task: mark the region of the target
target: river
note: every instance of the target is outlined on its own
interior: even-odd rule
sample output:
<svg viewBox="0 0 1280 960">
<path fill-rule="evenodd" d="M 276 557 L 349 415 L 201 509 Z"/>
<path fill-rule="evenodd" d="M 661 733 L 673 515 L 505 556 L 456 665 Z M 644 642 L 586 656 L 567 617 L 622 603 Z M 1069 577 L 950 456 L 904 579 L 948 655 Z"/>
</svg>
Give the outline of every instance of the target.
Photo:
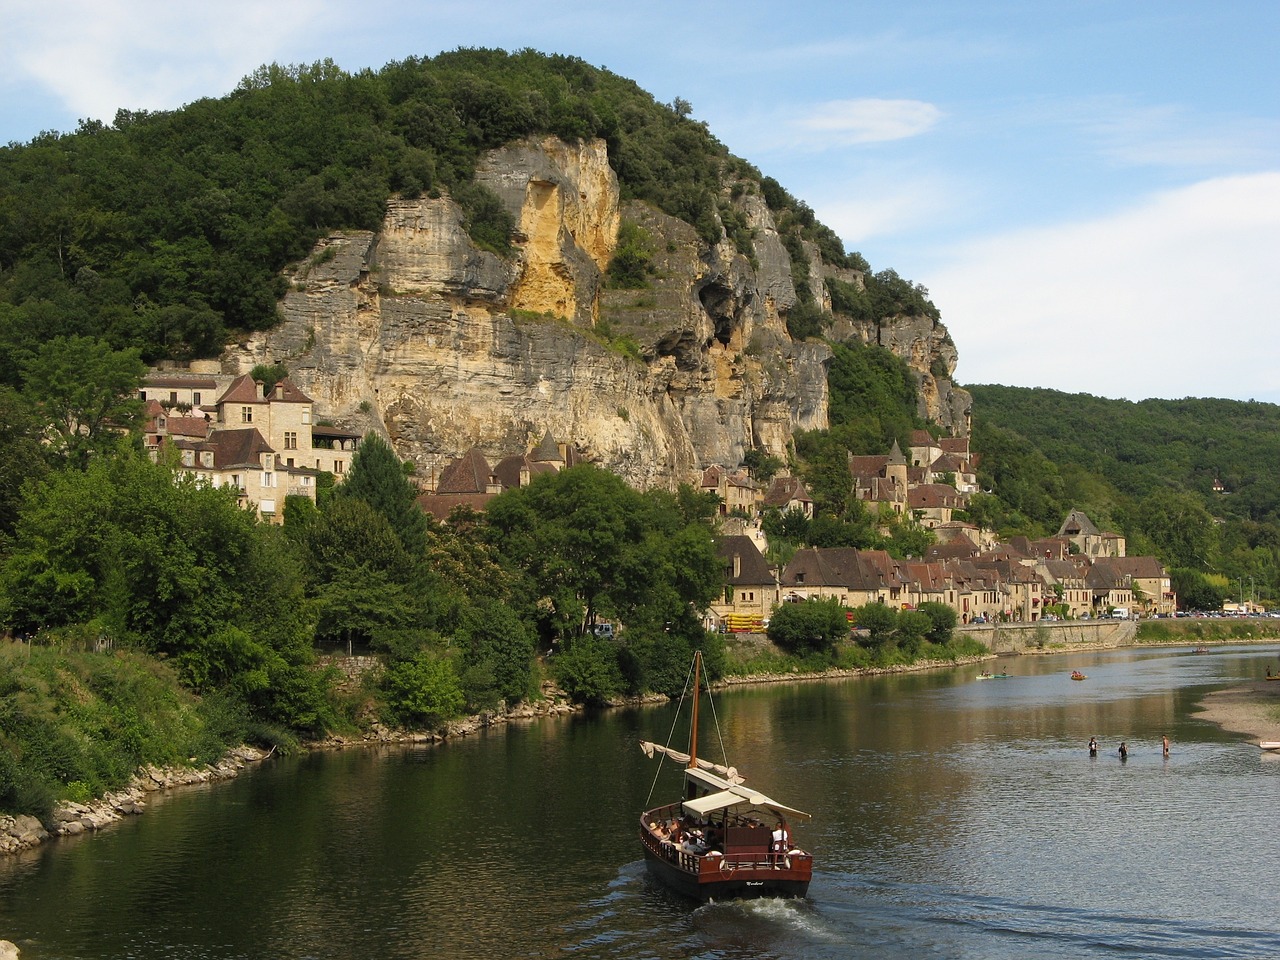
<svg viewBox="0 0 1280 960">
<path fill-rule="evenodd" d="M 676 898 L 648 879 L 639 852 L 635 817 L 650 795 L 658 763 L 643 758 L 637 739 L 666 740 L 674 711 L 661 707 L 543 720 L 433 747 L 347 750 L 269 761 L 233 782 L 171 794 L 139 816 L 91 836 L 61 840 L 0 864 L 0 936 L 17 942 L 24 960 L 297 958 L 773 958 L 1280 957 L 1280 861 L 1272 838 L 1280 818 L 1280 760 L 1190 715 L 1202 693 L 1261 675 L 1280 648 L 1253 646 L 1193 654 L 1186 647 L 1002 659 L 1011 678 L 976 683 L 977 666 L 894 676 L 739 688 L 716 694 L 714 719 L 703 714 L 751 785 L 814 815 L 794 832 L 818 863 L 808 900 L 699 905 Z M 670 798 L 680 779 L 668 761 L 652 802 Z M 1091 734 L 1103 744 L 1095 760 L 1084 748 Z M 1123 763 L 1114 752 L 1122 739 L 1132 751 Z M 1073 667 L 1089 674 L 1085 682 L 1069 681 Z M 1173 741 L 1169 758 L 1162 757 L 1161 735 Z"/>
</svg>

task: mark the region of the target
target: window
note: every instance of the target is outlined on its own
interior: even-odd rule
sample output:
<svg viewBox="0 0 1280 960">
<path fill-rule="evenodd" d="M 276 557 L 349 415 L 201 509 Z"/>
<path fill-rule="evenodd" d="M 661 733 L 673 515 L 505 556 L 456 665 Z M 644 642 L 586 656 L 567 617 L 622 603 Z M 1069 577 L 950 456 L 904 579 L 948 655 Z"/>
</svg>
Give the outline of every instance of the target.
<svg viewBox="0 0 1280 960">
<path fill-rule="evenodd" d="M 304 407 L 302 411 L 302 424 L 307 425 L 311 424 L 311 409 L 308 407 Z"/>
<path fill-rule="evenodd" d="M 292 431 L 286 431 L 284 434 L 284 448 L 290 450 L 297 449 L 297 433 Z"/>
<path fill-rule="evenodd" d="M 273 454 L 269 453 L 263 454 L 263 470 L 270 471 L 274 468 Z"/>
<path fill-rule="evenodd" d="M 264 472 L 262 476 L 262 488 L 272 488 L 276 487 L 276 474 L 272 472 Z"/>
<path fill-rule="evenodd" d="M 333 471 L 335 474 L 339 474 L 343 473 L 343 461 L 339 460 L 335 460 L 334 463 Z"/>
<path fill-rule="evenodd" d="M 169 403 L 176 405 L 178 401 L 178 396 L 176 391 L 170 391 Z"/>
<path fill-rule="evenodd" d="M 260 502 L 260 512 L 264 514 L 275 514 L 275 501 L 272 499 L 265 499 Z"/>
<path fill-rule="evenodd" d="M 286 459 L 286 466 L 290 468 L 295 467 L 294 458 L 291 457 Z"/>
<path fill-rule="evenodd" d="M 253 419 L 253 408 L 250 406 L 242 406 L 242 423 L 251 423 Z"/>
<path fill-rule="evenodd" d="M 201 397 L 201 393 L 198 391 L 194 391 L 192 397 L 192 406 L 198 406 L 202 403 Z"/>
</svg>

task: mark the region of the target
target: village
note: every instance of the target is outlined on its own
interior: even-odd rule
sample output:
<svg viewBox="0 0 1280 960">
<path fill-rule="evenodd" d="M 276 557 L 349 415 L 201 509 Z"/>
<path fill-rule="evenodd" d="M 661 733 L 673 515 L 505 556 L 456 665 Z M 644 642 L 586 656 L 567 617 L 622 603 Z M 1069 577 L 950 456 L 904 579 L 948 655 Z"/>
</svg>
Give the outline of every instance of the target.
<svg viewBox="0 0 1280 960">
<path fill-rule="evenodd" d="M 848 457 L 851 492 L 874 513 L 907 519 L 931 531 L 936 540 L 921 557 L 894 558 L 885 550 L 800 547 L 785 562 L 771 563 L 761 520 L 767 510 L 813 516 L 814 504 L 800 478 L 783 474 L 762 485 L 741 467 L 707 466 L 699 488 L 718 497 L 725 591 L 704 615 L 707 628 L 726 632 L 762 631 L 779 603 L 832 598 L 849 609 L 875 602 L 906 610 L 931 601 L 954 609 L 961 624 L 1173 616 L 1177 603 L 1167 571 L 1154 556 L 1126 556 L 1124 537 L 1101 530 L 1079 510 L 1069 513 L 1055 537 L 1033 541 L 1021 536 L 1003 544 L 972 523 L 954 517 L 978 488 L 975 455 L 967 437 L 937 437 L 917 429 L 905 453 L 896 442 L 886 455 Z M 313 401 L 286 377 L 269 389 L 249 376 L 155 373 L 145 381 L 142 398 L 146 404 L 146 446 L 155 458 L 166 443 L 177 451 L 177 467 L 212 485 L 236 487 L 241 505 L 254 508 L 265 522 L 283 523 L 284 497 L 298 494 L 314 501 L 320 476 L 330 474 L 340 481 L 360 443 L 360 435 L 317 422 Z M 459 507 L 479 511 L 505 490 L 524 486 L 541 473 L 561 470 L 587 460 L 579 451 L 547 433 L 532 450 L 504 457 L 492 466 L 480 450 L 470 449 L 421 481 L 420 508 L 443 522 Z"/>
</svg>

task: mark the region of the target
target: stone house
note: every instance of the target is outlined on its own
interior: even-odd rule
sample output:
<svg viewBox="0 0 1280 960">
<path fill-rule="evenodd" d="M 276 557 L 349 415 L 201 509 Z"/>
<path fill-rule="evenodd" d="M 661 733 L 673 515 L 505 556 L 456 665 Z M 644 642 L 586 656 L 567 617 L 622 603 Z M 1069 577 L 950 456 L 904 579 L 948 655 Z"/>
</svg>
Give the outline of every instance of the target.
<svg viewBox="0 0 1280 960">
<path fill-rule="evenodd" d="M 719 538 L 717 553 L 724 565 L 725 585 L 723 597 L 710 605 L 711 613 L 723 623 L 735 618 L 742 618 L 760 623 L 768 619 L 773 609 L 780 602 L 780 590 L 778 578 L 750 537 L 743 535 L 729 535 Z"/>
<path fill-rule="evenodd" d="M 813 518 L 813 501 L 800 477 L 782 476 L 773 479 L 760 504 L 765 509 L 775 509 L 784 514 L 792 510 L 797 510 L 808 518 Z"/>
<path fill-rule="evenodd" d="M 901 593 L 901 584 L 892 583 L 884 577 L 878 565 L 866 555 L 870 552 L 847 548 L 809 548 L 798 549 L 779 577 L 782 602 L 812 599 L 836 599 L 842 606 L 855 607 L 874 602 L 886 603 L 896 602 Z"/>
<path fill-rule="evenodd" d="M 722 517 L 736 513 L 753 518 L 757 512 L 757 489 L 755 483 L 745 471 L 732 471 L 720 466 L 709 466 L 703 472 L 700 486 L 701 492 L 715 494 L 720 499 L 719 512 Z"/>
<path fill-rule="evenodd" d="M 1114 533 L 1103 533 L 1082 511 L 1072 510 L 1064 521 L 1057 536 L 1066 539 L 1076 546 L 1080 555 L 1090 559 L 1101 557 L 1123 557 L 1125 553 L 1125 539 Z"/>
<path fill-rule="evenodd" d="M 1132 607 L 1134 611 L 1146 616 L 1170 616 L 1175 612 L 1177 599 L 1169 575 L 1157 558 L 1150 556 L 1099 558 L 1092 566 L 1111 570 L 1118 578 L 1127 577 L 1129 581 Z"/>
<path fill-rule="evenodd" d="M 316 446 L 313 437 L 313 402 L 287 378 L 277 383 L 269 397 L 262 383 L 244 375 L 232 381 L 212 405 L 201 405 L 193 416 L 176 416 L 153 397 L 147 402 L 146 447 L 154 460 L 165 442 L 179 450 L 179 468 L 216 487 L 236 487 L 241 504 L 255 507 L 260 517 L 271 522 L 282 523 L 284 498 L 295 494 L 315 501 L 317 477 L 324 470 L 341 476 L 357 446 L 358 436 L 342 431 L 340 446 Z M 151 378 L 148 384 L 167 383 L 170 378 Z M 193 400 L 203 394 L 192 387 L 190 396 Z M 192 380 L 202 386 L 204 380 Z"/>
</svg>

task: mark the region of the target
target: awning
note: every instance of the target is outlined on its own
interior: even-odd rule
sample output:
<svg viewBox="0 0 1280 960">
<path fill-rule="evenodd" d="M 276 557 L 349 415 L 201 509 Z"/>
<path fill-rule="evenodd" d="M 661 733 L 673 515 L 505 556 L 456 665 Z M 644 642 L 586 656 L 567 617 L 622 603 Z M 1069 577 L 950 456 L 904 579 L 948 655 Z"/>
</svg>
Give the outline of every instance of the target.
<svg viewBox="0 0 1280 960">
<path fill-rule="evenodd" d="M 763 794 L 739 784 L 732 786 L 728 789 L 683 802 L 682 809 L 686 812 L 704 818 L 712 812 L 729 809 L 756 808 L 768 811 L 780 817 L 810 819 L 811 815 L 782 804 Z"/>
</svg>

